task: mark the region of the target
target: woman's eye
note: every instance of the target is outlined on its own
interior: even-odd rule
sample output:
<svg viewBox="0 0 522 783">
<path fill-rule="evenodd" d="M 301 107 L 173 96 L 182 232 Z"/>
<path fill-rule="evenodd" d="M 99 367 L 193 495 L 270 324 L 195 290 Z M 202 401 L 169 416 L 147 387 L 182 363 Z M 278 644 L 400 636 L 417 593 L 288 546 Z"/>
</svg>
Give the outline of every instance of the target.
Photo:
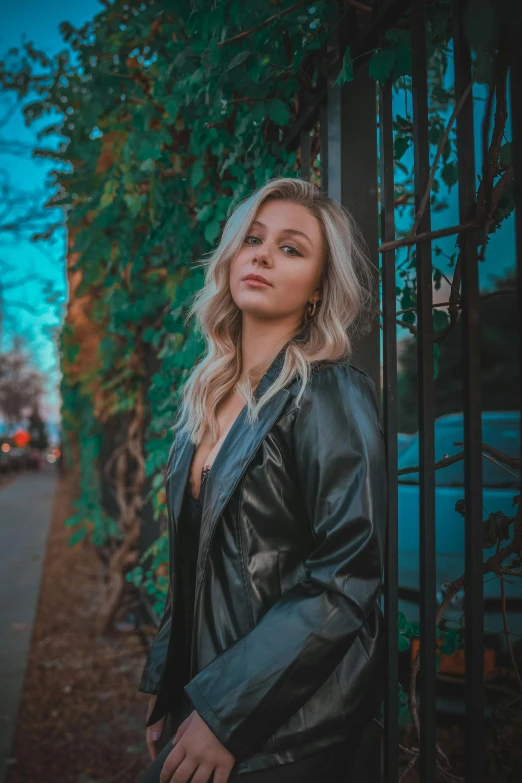
<svg viewBox="0 0 522 783">
<path fill-rule="evenodd" d="M 288 247 L 290 248 L 300 255 L 299 250 L 293 246 L 291 245 L 286 245 L 282 247 Z"/>
<path fill-rule="evenodd" d="M 291 249 L 300 256 L 300 251 L 295 247 L 291 245 L 287 244 L 286 244 L 281 247 L 287 247 Z M 245 242 L 250 239 L 259 240 L 260 242 L 259 238 L 252 235 L 247 235 L 245 238 Z"/>
</svg>

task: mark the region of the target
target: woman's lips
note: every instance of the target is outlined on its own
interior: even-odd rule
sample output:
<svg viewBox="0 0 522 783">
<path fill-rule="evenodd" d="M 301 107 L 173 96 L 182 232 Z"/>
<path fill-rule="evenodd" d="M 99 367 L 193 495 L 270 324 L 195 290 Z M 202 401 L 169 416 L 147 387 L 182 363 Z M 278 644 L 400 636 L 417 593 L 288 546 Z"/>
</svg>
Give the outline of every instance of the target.
<svg viewBox="0 0 522 783">
<path fill-rule="evenodd" d="M 249 278 L 244 280 L 245 283 L 256 287 L 265 287 L 269 285 L 268 283 L 263 282 L 256 279 Z"/>
</svg>

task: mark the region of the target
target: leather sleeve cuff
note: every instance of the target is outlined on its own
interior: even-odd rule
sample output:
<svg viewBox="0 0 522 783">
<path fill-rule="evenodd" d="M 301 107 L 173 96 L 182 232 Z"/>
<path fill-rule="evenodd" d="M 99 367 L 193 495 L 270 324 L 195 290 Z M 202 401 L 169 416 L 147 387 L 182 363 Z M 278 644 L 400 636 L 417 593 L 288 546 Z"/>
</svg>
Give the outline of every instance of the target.
<svg viewBox="0 0 522 783">
<path fill-rule="evenodd" d="M 224 747 L 234 756 L 237 761 L 242 761 L 248 754 L 248 749 L 228 735 L 225 730 L 222 723 L 213 711 L 195 680 L 193 679 L 183 688 L 186 694 L 192 703 L 195 709 Z"/>
<path fill-rule="evenodd" d="M 142 680 L 138 686 L 137 690 L 141 692 L 150 694 L 157 695 L 158 691 L 159 682 L 154 682 L 150 680 L 144 679 L 146 680 Z"/>
</svg>

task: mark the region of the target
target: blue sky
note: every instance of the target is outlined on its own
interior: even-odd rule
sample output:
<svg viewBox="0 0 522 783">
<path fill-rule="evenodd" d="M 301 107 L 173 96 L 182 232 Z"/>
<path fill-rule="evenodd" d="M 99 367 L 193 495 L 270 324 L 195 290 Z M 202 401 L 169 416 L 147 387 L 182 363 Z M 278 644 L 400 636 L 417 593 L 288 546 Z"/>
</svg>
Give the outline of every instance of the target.
<svg viewBox="0 0 522 783">
<path fill-rule="evenodd" d="M 65 272 L 65 232 L 61 231 L 52 245 L 46 242 L 34 243 L 10 237 L 0 237 L 0 259 L 9 266 L 0 268 L 4 285 L 9 286 L 10 281 L 25 279 L 24 284 L 13 288 L 7 287 L 4 293 L 5 320 L 2 337 L 3 351 L 11 347 L 14 335 L 21 335 L 34 364 L 46 377 L 46 390 L 42 408 L 43 417 L 55 423 L 59 421 L 59 360 L 53 328 L 59 326 L 64 313 L 67 294 Z M 57 28 L 65 19 L 78 26 L 102 10 L 101 4 L 93 0 L 69 3 L 59 0 L 48 0 L 44 3 L 33 0 L 19 0 L 3 4 L 0 13 L 0 59 L 13 47 L 19 47 L 23 40 L 32 42 L 36 48 L 50 55 L 66 47 Z M 6 178 L 14 192 L 36 196 L 39 204 L 44 204 L 52 191 L 46 184 L 47 173 L 57 166 L 55 162 L 31 158 L 29 153 L 15 155 L 3 154 L 0 146 L 0 168 L 3 184 Z M 36 142 L 36 130 L 49 124 L 49 118 L 26 128 L 21 111 L 16 110 L 0 130 L 0 139 L 19 142 L 29 145 L 50 146 L 45 142 Z M 51 305 L 45 301 L 43 281 L 47 281 L 60 296 L 63 304 Z M 4 118 L 16 101 L 11 96 L 0 96 L 0 118 Z"/>
<path fill-rule="evenodd" d="M 56 330 L 64 316 L 67 293 L 65 271 L 65 234 L 63 230 L 54 243 L 36 243 L 0 236 L 0 261 L 7 265 L 8 271 L 0 266 L 3 284 L 9 286 L 10 281 L 24 279 L 23 285 L 4 290 L 4 321 L 2 335 L 2 350 L 8 349 L 16 335 L 21 335 L 36 366 L 46 377 L 46 393 L 42 411 L 45 418 L 56 423 L 59 418 L 59 361 L 56 343 Z M 33 0 L 19 0 L 15 3 L 5 4 L 0 14 L 0 59 L 4 56 L 9 48 L 19 46 L 23 39 L 33 42 L 34 46 L 50 55 L 66 47 L 58 30 L 59 23 L 66 20 L 77 26 L 90 19 L 103 8 L 97 0 L 83 0 L 72 4 L 59 0 L 50 0 L 44 3 Z M 57 166 L 55 162 L 30 158 L 30 153 L 14 155 L 3 153 L 0 144 L 0 172 L 3 184 L 6 177 L 15 191 L 37 196 L 40 204 L 44 204 L 52 191 L 46 181 L 48 172 Z M 514 264 L 514 222 L 512 216 L 489 242 L 486 261 L 480 268 L 482 288 L 490 288 L 494 277 L 500 276 Z M 30 147 L 35 146 L 37 130 L 50 123 L 50 117 L 28 128 L 20 111 L 16 110 L 0 130 L 0 140 L 15 140 Z M 481 123 L 485 92 L 483 85 L 475 85 L 477 174 L 481 152 Z M 457 187 L 449 195 L 450 209 L 432 216 L 433 228 L 457 223 Z M 0 118 L 4 118 L 14 102 L 12 97 L 0 96 Z M 46 283 L 58 293 L 60 302 L 47 304 L 44 293 Z M 438 242 L 446 253 L 455 251 L 455 237 L 449 237 Z M 404 102 L 400 96 L 394 109 L 404 115 Z M 444 301 L 447 297 L 447 287 L 436 294 L 437 301 Z M 47 139 L 40 146 L 50 146 Z"/>
</svg>

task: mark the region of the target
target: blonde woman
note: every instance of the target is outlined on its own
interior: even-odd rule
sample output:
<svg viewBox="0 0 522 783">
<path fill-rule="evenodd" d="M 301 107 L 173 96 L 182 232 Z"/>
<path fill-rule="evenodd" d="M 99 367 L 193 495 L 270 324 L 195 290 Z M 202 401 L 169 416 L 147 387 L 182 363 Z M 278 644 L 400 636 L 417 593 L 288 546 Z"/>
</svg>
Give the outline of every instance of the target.
<svg viewBox="0 0 522 783">
<path fill-rule="evenodd" d="M 374 315 L 370 267 L 361 237 L 348 212 L 312 184 L 292 178 L 272 179 L 238 206 L 228 220 L 220 242 L 206 263 L 205 283 L 190 311 L 206 340 L 206 351 L 185 383 L 166 473 L 170 550 L 170 584 L 165 612 L 145 665 L 139 689 L 150 695 L 145 732 L 152 762 L 141 779 L 145 783 L 276 783 L 349 782 L 350 764 L 364 728 L 379 709 L 382 691 L 382 615 L 379 604 L 386 519 L 386 490 L 384 448 L 373 381 L 350 362 L 354 331 Z"/>
</svg>

